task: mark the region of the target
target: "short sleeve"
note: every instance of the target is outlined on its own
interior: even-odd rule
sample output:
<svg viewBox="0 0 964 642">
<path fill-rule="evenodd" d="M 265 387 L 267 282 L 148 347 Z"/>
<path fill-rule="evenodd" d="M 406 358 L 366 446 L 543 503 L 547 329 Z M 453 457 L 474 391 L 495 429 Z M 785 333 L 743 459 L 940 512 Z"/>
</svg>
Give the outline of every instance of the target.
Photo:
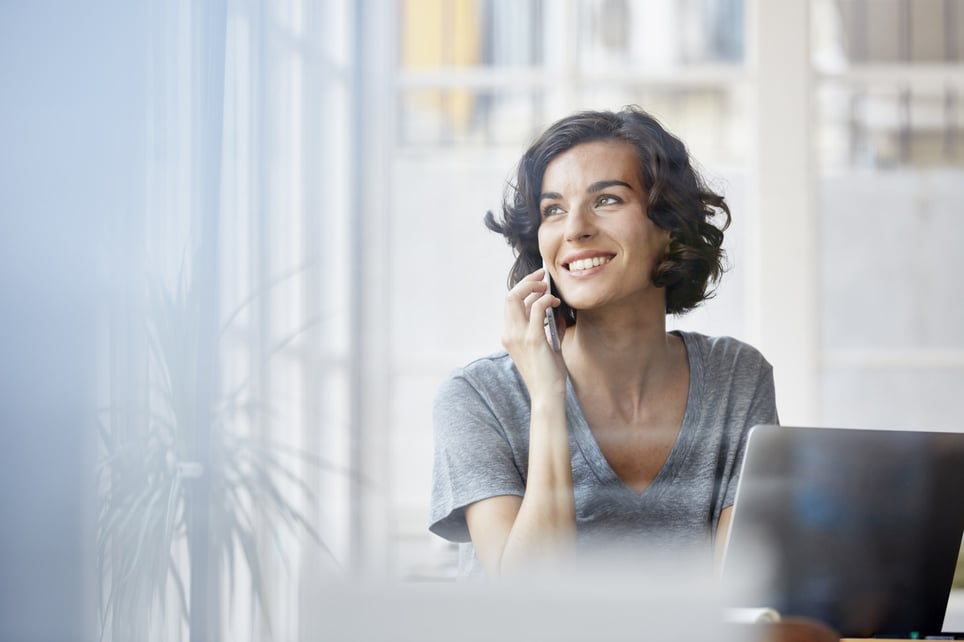
<svg viewBox="0 0 964 642">
<path fill-rule="evenodd" d="M 772 366 L 764 360 L 761 364 L 755 388 L 752 395 L 741 432 L 735 458 L 723 503 L 724 508 L 734 504 L 746 446 L 750 429 L 757 425 L 766 424 L 778 424 L 779 420 L 776 406 L 775 389 Z"/>
<path fill-rule="evenodd" d="M 523 496 L 525 485 L 513 448 L 497 414 L 479 391 L 464 376 L 456 375 L 443 382 L 436 396 L 433 411 L 434 445 L 430 531 L 453 542 L 468 542 L 470 538 L 463 511 L 468 505 L 487 498 L 502 495 Z"/>
</svg>

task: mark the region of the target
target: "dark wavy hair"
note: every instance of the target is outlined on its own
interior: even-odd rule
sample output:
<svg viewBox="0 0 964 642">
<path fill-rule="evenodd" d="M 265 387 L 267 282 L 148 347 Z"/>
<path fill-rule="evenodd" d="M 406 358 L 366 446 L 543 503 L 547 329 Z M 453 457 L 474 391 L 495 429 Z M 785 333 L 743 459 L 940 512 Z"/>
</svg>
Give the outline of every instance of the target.
<svg viewBox="0 0 964 642">
<path fill-rule="evenodd" d="M 560 154 L 582 143 L 603 140 L 625 141 L 635 148 L 639 163 L 639 175 L 647 196 L 647 215 L 659 227 L 669 232 L 670 242 L 667 251 L 652 273 L 652 284 L 666 289 L 666 314 L 683 314 L 714 295 L 714 287 L 724 270 L 723 234 L 730 224 L 730 211 L 723 197 L 709 189 L 692 164 L 685 145 L 662 127 L 657 120 L 636 106 L 628 106 L 619 111 L 585 111 L 563 118 L 548 128 L 525 152 L 518 165 L 516 182 L 507 186 L 500 221 L 490 210 L 483 219 L 488 228 L 503 235 L 517 256 L 507 280 L 510 288 L 542 264 L 538 243 L 538 230 L 541 220 L 539 201 L 544 173 L 549 163 Z M 564 301 L 560 309 L 569 326 L 576 322 L 575 312 Z M 710 222 L 718 213 L 724 219 L 719 227 Z"/>
</svg>

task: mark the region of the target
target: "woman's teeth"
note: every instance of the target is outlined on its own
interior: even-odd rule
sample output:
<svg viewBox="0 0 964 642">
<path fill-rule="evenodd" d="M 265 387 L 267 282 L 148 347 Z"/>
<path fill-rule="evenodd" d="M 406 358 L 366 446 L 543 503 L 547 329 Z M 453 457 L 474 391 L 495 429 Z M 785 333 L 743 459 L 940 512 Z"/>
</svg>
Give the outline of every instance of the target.
<svg viewBox="0 0 964 642">
<path fill-rule="evenodd" d="M 594 257 L 592 258 L 582 259 L 574 261 L 569 264 L 569 270 L 572 272 L 585 270 L 602 265 L 610 261 L 611 257 Z"/>
</svg>

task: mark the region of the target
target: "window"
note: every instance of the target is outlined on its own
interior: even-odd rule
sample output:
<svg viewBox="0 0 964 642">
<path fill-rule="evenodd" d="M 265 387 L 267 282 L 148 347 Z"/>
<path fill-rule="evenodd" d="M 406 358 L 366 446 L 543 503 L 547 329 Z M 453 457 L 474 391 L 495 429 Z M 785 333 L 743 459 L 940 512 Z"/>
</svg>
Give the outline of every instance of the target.
<svg viewBox="0 0 964 642">
<path fill-rule="evenodd" d="M 817 75 L 818 158 L 819 162 L 823 363 L 821 381 L 824 421 L 832 424 L 957 429 L 964 416 L 950 400 L 964 381 L 964 349 L 959 330 L 964 320 L 953 240 L 964 237 L 964 227 L 958 214 L 964 182 L 958 126 L 961 114 L 958 96 L 964 87 L 961 46 L 964 42 L 964 5 L 959 0 L 887 1 L 845 0 L 812 2 L 814 69 Z"/>
<path fill-rule="evenodd" d="M 406 0 L 398 2 L 398 64 L 390 78 L 396 112 L 394 144 L 384 150 L 391 155 L 390 246 L 391 391 L 390 442 L 393 525 L 391 557 L 396 575 L 411 578 L 444 578 L 454 572 L 454 549 L 426 532 L 432 461 L 431 402 L 438 384 L 452 369 L 499 348 L 505 280 L 513 257 L 502 239 L 486 230 L 481 222 L 486 210 L 499 208 L 502 191 L 519 157 L 534 136 L 556 119 L 581 108 L 617 109 L 633 102 L 647 109 L 685 141 L 716 187 L 725 192 L 737 216 L 726 241 L 735 269 L 723 282 L 718 298 L 696 313 L 676 322 L 723 334 L 745 334 L 742 257 L 749 155 L 747 106 L 749 77 L 743 45 L 745 16 L 743 2 L 724 0 L 706 2 L 667 0 L 469 1 Z"/>
</svg>

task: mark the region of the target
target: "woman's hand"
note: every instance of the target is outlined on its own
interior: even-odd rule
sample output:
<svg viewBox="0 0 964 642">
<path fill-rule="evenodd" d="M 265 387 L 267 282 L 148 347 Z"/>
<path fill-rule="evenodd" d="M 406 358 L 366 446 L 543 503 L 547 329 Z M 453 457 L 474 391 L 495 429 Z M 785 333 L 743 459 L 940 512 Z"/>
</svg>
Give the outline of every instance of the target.
<svg viewBox="0 0 964 642">
<path fill-rule="evenodd" d="M 561 353 L 553 350 L 549 342 L 544 324 L 547 308 L 559 306 L 562 301 L 550 293 L 544 278 L 545 270 L 541 268 L 526 276 L 510 290 L 506 297 L 502 343 L 520 372 L 533 399 L 560 395 L 565 397 L 566 381 L 566 369 Z M 565 322 L 557 316 L 556 325 L 561 340 L 565 331 Z"/>
</svg>

